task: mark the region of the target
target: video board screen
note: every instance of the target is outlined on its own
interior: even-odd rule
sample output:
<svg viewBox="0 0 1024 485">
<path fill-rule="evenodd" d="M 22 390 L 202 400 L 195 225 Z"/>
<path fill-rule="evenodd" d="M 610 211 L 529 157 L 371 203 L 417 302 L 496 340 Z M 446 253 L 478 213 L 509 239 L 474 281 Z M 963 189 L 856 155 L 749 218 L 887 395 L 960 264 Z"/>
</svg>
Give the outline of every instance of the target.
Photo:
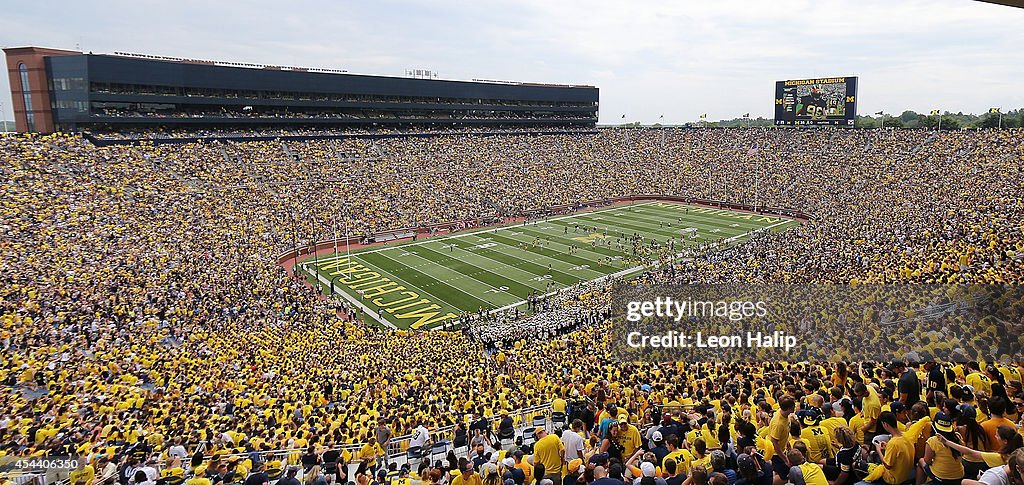
<svg viewBox="0 0 1024 485">
<path fill-rule="evenodd" d="M 853 127 L 856 115 L 856 99 L 857 77 L 834 77 L 780 81 L 776 82 L 775 101 L 775 125 L 828 125 Z"/>
</svg>

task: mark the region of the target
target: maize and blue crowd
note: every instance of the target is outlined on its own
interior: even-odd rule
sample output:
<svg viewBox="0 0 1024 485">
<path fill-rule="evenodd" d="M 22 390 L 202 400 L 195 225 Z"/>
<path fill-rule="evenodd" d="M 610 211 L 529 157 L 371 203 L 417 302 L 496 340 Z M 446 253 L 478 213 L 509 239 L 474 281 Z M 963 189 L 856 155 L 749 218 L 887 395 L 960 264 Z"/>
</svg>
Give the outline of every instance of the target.
<svg viewBox="0 0 1024 485">
<path fill-rule="evenodd" d="M 562 320 L 587 315 L 608 302 L 600 288 L 558 300 L 556 309 L 485 329 L 490 340 L 506 343 L 496 350 L 469 333 L 386 331 L 362 323 L 278 264 L 283 251 L 333 236 L 328 228 L 342 223 L 356 234 L 517 215 L 527 210 L 637 194 L 667 194 L 800 209 L 812 217 L 795 230 L 766 234 L 728 250 L 698 253 L 646 277 L 679 283 L 1020 284 L 1024 276 L 1024 136 L 1021 130 L 958 131 L 738 129 L 609 129 L 591 133 L 470 135 L 453 132 L 434 137 L 123 145 L 98 148 L 72 134 L 3 136 L 0 140 L 0 391 L 0 457 L 81 456 L 71 485 L 233 484 L 446 483 L 457 485 L 593 484 L 692 485 L 908 483 L 1022 485 L 1021 422 L 1024 406 L 1019 365 L 993 354 L 990 362 L 934 362 L 910 348 L 904 362 L 794 363 L 764 362 L 622 362 L 600 352 L 606 323 L 566 326 Z M 468 452 L 402 463 L 385 452 L 446 440 Z M 515 410 L 544 407 L 565 418 L 566 426 L 524 431 L 530 420 Z M 1013 321 L 1003 339 L 1024 339 L 1024 321 Z M 937 328 L 932 343 L 953 338 Z"/>
</svg>

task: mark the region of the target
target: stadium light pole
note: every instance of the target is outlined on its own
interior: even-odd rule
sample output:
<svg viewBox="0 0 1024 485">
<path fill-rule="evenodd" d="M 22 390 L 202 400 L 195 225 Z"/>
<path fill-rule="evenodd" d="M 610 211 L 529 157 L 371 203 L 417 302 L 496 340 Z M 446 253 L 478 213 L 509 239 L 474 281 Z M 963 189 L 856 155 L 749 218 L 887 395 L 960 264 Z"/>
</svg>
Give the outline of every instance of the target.
<svg viewBox="0 0 1024 485">
<path fill-rule="evenodd" d="M 349 216 L 348 207 L 346 203 L 345 214 L 345 225 L 346 247 L 346 251 L 347 263 L 348 269 L 351 269 L 352 262 L 351 257 L 350 246 L 349 223 Z"/>
<path fill-rule="evenodd" d="M 289 213 L 291 217 L 291 231 L 292 239 L 293 263 L 293 276 L 298 278 L 297 270 L 298 268 L 298 262 L 299 250 L 297 244 L 297 233 L 296 220 L 294 210 L 290 210 Z"/>
<path fill-rule="evenodd" d="M 665 147 L 665 127 L 663 123 L 664 117 L 663 113 L 659 118 L 661 127 L 661 147 L 663 151 Z"/>
<path fill-rule="evenodd" d="M 334 260 L 337 261 L 338 257 L 338 228 L 336 218 L 336 213 L 332 213 L 332 223 L 334 231 Z"/>
<path fill-rule="evenodd" d="M 314 216 L 310 218 L 311 226 L 311 241 L 312 249 L 314 257 L 314 265 L 317 266 L 318 264 L 317 245 L 316 236 L 316 232 Z"/>
<path fill-rule="evenodd" d="M 630 139 L 629 132 L 629 122 L 625 120 L 627 115 L 623 114 L 622 119 L 624 120 L 623 124 L 625 135 L 625 142 L 626 146 L 624 147 L 623 156 L 623 161 L 628 159 Z"/>
</svg>

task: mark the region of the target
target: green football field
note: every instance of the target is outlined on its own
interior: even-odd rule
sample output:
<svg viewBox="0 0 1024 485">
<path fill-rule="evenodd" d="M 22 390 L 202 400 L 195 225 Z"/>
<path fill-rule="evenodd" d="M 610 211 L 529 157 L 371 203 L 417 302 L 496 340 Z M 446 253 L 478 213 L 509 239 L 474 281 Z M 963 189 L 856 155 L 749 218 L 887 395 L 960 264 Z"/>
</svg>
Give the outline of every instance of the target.
<svg viewBox="0 0 1024 485">
<path fill-rule="evenodd" d="M 519 305 L 526 312 L 525 301 L 532 291 L 536 294 L 552 293 L 583 281 L 591 281 L 614 275 L 627 278 L 642 271 L 643 257 L 633 256 L 633 246 L 625 239 L 638 233 L 646 245 L 653 239 L 661 245 L 673 240 L 673 255 L 687 246 L 711 242 L 735 243 L 749 237 L 749 232 L 756 229 L 782 230 L 797 225 L 798 221 L 772 216 L 730 211 L 665 202 L 643 202 L 510 225 L 480 229 L 351 251 L 351 260 L 341 247 L 340 254 L 305 258 L 299 265 L 310 281 L 318 283 L 324 293 L 346 298 L 360 308 L 365 321 L 374 321 L 391 328 L 431 329 L 455 322 L 464 312 L 503 311 Z"/>
</svg>

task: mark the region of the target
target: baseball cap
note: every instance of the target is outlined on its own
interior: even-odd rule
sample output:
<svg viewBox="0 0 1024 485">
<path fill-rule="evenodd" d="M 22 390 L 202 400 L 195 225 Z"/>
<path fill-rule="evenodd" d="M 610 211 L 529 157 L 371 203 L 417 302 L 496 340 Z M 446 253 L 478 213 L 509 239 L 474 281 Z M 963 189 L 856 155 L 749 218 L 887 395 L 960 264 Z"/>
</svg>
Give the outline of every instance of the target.
<svg viewBox="0 0 1024 485">
<path fill-rule="evenodd" d="M 964 417 L 968 419 L 977 419 L 977 412 L 975 408 L 969 404 L 964 403 L 957 406 L 957 408 Z"/>
<path fill-rule="evenodd" d="M 577 458 L 572 460 L 568 463 L 568 471 L 571 473 L 575 473 L 579 468 L 582 464 L 582 460 Z"/>
<path fill-rule="evenodd" d="M 893 413 L 898 413 L 903 411 L 907 408 L 906 407 L 903 402 L 897 401 L 894 402 L 890 404 L 890 408 Z"/>
<path fill-rule="evenodd" d="M 813 426 L 817 425 L 820 420 L 819 413 L 814 409 L 800 411 L 798 414 L 801 424 L 808 426 Z"/>
<path fill-rule="evenodd" d="M 507 468 L 513 468 L 515 465 L 515 461 L 512 457 L 507 457 L 501 461 L 501 464 Z"/>
<path fill-rule="evenodd" d="M 599 453 L 592 455 L 589 459 L 589 463 L 596 465 L 601 465 L 608 462 L 609 458 L 608 453 Z"/>
<path fill-rule="evenodd" d="M 947 433 L 953 432 L 954 428 L 951 417 L 944 412 L 940 412 L 936 414 L 935 418 L 932 422 L 933 426 L 936 430 L 940 432 Z"/>
<path fill-rule="evenodd" d="M 664 413 L 662 417 L 663 421 L 669 421 L 673 419 L 673 418 L 672 414 L 668 413 Z"/>
<path fill-rule="evenodd" d="M 663 441 L 664 439 L 662 434 L 660 430 L 656 431 L 655 430 L 653 434 L 652 435 L 652 440 L 655 442 L 659 443 Z"/>
<path fill-rule="evenodd" d="M 892 362 L 887 366 L 887 369 L 892 370 L 894 370 L 900 368 L 906 367 L 905 363 L 900 360 L 896 360 Z"/>
<path fill-rule="evenodd" d="M 757 466 L 755 462 L 751 456 L 747 454 L 740 454 L 737 458 L 737 468 L 741 475 L 747 476 L 753 474 L 757 473 Z"/>
<path fill-rule="evenodd" d="M 655 465 L 650 462 L 643 462 L 640 466 L 641 472 L 644 477 L 652 477 L 655 475 L 656 469 Z"/>
</svg>

